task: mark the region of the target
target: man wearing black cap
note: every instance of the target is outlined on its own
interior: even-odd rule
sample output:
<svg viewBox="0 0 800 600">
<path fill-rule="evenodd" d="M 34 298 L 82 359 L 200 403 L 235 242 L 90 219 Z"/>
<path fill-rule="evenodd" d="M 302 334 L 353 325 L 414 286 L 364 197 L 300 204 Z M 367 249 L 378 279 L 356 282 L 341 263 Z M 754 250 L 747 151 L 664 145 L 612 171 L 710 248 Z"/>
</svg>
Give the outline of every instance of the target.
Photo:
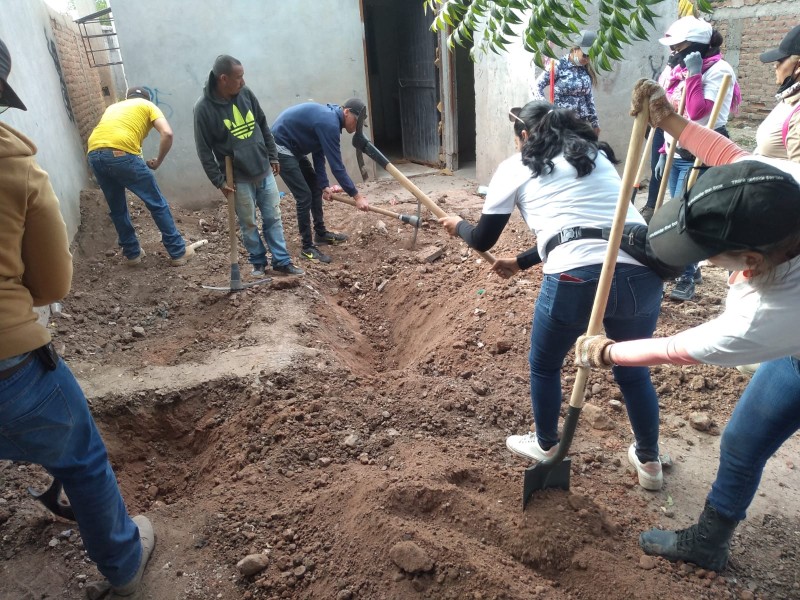
<svg viewBox="0 0 800 600">
<path fill-rule="evenodd" d="M 766 51 L 759 56 L 763 63 L 775 62 L 776 83 L 779 87 L 775 96 L 778 103 L 758 128 L 756 136 L 757 147 L 755 153 L 773 158 L 788 159 L 795 162 L 800 162 L 800 24 L 788 32 L 781 42 L 778 48 Z"/>
<path fill-rule="evenodd" d="M 155 543 L 152 525 L 146 516 L 129 517 L 101 437 L 90 412 L 86 398 L 69 368 L 54 351 L 48 330 L 38 323 L 33 306 L 43 306 L 61 299 L 69 292 L 72 276 L 72 258 L 69 252 L 67 232 L 49 177 L 35 161 L 36 146 L 22 134 L 0 122 L 0 312 L 0 459 L 40 464 L 62 483 L 78 523 L 86 552 L 107 580 L 101 587 L 114 589 L 115 597 L 134 594 L 138 588 Z M 27 109 L 8 83 L 11 61 L 7 47 L 0 39 L 0 113 L 8 108 Z"/>
<path fill-rule="evenodd" d="M 173 132 L 162 112 L 150 99 L 148 89 L 141 87 L 134 87 L 127 90 L 126 99 L 108 107 L 88 139 L 88 162 L 103 192 L 110 210 L 110 216 L 118 235 L 118 241 L 128 266 L 137 266 L 141 264 L 144 253 L 130 219 L 125 193 L 126 189 L 130 190 L 145 203 L 162 235 L 162 241 L 171 259 L 171 266 L 183 266 L 194 254 L 194 247 L 186 245 L 174 222 L 169 206 L 158 186 L 153 171 L 159 168 L 172 145 Z M 145 162 L 142 158 L 142 142 L 154 127 L 160 135 L 158 156 Z"/>
<path fill-rule="evenodd" d="M 295 197 L 297 212 L 297 219 L 303 246 L 300 254 L 307 260 L 329 263 L 332 258 L 318 249 L 317 244 L 338 244 L 347 241 L 346 235 L 329 231 L 325 228 L 322 199 L 329 200 L 331 193 L 338 191 L 337 187 L 331 187 L 326 174 L 326 158 L 334 176 L 344 191 L 354 199 L 359 210 L 366 211 L 369 206 L 367 198 L 358 191 L 346 170 L 342 159 L 340 145 L 341 129 L 354 134 L 359 120 L 366 118 L 366 104 L 358 98 L 350 98 L 340 106 L 332 104 L 304 103 L 286 109 L 278 116 L 273 125 L 273 132 L 278 148 L 281 177 Z M 308 153 L 312 155 L 313 166 L 307 157 Z M 312 218 L 315 235 L 312 237 Z"/>
</svg>

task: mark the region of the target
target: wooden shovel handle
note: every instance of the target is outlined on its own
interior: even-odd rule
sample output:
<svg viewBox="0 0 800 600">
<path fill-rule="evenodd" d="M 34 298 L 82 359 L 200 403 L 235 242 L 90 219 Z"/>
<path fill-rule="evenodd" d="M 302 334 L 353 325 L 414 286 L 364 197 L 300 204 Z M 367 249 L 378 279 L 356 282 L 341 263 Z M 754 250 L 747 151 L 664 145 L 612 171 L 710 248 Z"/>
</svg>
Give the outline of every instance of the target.
<svg viewBox="0 0 800 600">
<path fill-rule="evenodd" d="M 368 211 L 390 217 L 398 219 L 402 219 L 400 214 L 377 206 L 369 205 Z M 356 202 L 351 197 L 335 193 L 331 194 L 331 198 L 336 201 L 344 203 L 354 207 L 356 206 Z"/>
<path fill-rule="evenodd" d="M 707 127 L 713 129 L 722 107 L 723 102 L 726 96 L 731 83 L 731 74 L 725 74 L 722 81 L 710 115 Z M 699 175 L 699 168 L 703 163 L 700 158 L 696 158 L 694 164 L 687 181 L 687 190 L 691 188 L 695 183 Z"/>
<path fill-rule="evenodd" d="M 636 161 L 640 154 L 648 121 L 649 111 L 645 109 L 638 114 L 634 121 L 615 213 L 604 260 L 599 278 L 597 289 L 586 334 L 595 336 L 601 332 L 610 289 L 615 269 L 616 263 L 629 203 L 629 195 L 636 173 Z M 578 409 L 582 408 L 586 382 L 588 378 L 589 368 L 579 367 L 577 372 L 569 406 Z"/>
<path fill-rule="evenodd" d="M 235 199 L 235 194 L 231 192 L 226 193 L 228 213 L 229 241 L 230 264 L 238 264 L 238 248 L 236 230 Z M 231 156 L 225 156 L 225 166 L 226 184 L 228 188 L 234 189 L 234 184 L 233 165 Z"/>
</svg>

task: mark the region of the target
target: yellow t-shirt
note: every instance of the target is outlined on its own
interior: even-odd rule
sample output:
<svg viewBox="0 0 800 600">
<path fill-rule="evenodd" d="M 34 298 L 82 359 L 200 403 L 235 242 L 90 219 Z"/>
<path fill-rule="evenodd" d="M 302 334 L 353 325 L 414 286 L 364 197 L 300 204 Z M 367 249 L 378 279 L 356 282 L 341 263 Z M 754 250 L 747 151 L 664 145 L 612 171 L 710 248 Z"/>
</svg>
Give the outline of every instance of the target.
<svg viewBox="0 0 800 600">
<path fill-rule="evenodd" d="M 114 148 L 131 154 L 140 155 L 142 151 L 141 145 L 153 126 L 153 122 L 159 118 L 164 118 L 163 112 L 153 103 L 142 98 L 131 98 L 113 104 L 106 109 L 100 121 L 91 134 L 88 140 L 88 151 L 104 148 Z"/>
</svg>

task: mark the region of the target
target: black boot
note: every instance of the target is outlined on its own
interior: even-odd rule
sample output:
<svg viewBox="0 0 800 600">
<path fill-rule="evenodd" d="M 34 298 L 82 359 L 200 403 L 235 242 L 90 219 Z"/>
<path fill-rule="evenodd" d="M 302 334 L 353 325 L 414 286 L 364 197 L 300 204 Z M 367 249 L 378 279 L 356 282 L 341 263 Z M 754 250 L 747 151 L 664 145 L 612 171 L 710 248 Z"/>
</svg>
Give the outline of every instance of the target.
<svg viewBox="0 0 800 600">
<path fill-rule="evenodd" d="M 640 534 L 639 544 L 646 554 L 660 556 L 672 561 L 680 560 L 693 563 L 700 567 L 719 572 L 727 565 L 730 549 L 730 540 L 739 522 L 722 517 L 707 501 L 697 524 L 683 530 L 669 531 L 654 529 Z"/>
</svg>

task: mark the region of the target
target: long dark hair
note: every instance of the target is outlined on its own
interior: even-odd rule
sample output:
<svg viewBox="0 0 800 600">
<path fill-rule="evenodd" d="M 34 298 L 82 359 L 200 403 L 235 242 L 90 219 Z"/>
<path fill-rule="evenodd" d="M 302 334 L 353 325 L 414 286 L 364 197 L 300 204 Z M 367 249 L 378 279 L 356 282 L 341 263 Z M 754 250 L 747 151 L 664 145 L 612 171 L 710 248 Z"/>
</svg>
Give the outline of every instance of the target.
<svg viewBox="0 0 800 600">
<path fill-rule="evenodd" d="M 579 177 L 587 175 L 593 171 L 598 153 L 601 150 L 612 164 L 618 163 L 612 148 L 605 142 L 600 142 L 592 126 L 570 109 L 559 109 L 544 101 L 532 101 L 525 105 L 518 114 L 519 119 L 514 121 L 515 134 L 520 137 L 524 127 L 528 132 L 528 139 L 522 150 L 522 163 L 531 169 L 534 177 L 551 173 L 554 167 L 553 159 L 562 153 L 570 165 L 575 168 Z"/>
</svg>

